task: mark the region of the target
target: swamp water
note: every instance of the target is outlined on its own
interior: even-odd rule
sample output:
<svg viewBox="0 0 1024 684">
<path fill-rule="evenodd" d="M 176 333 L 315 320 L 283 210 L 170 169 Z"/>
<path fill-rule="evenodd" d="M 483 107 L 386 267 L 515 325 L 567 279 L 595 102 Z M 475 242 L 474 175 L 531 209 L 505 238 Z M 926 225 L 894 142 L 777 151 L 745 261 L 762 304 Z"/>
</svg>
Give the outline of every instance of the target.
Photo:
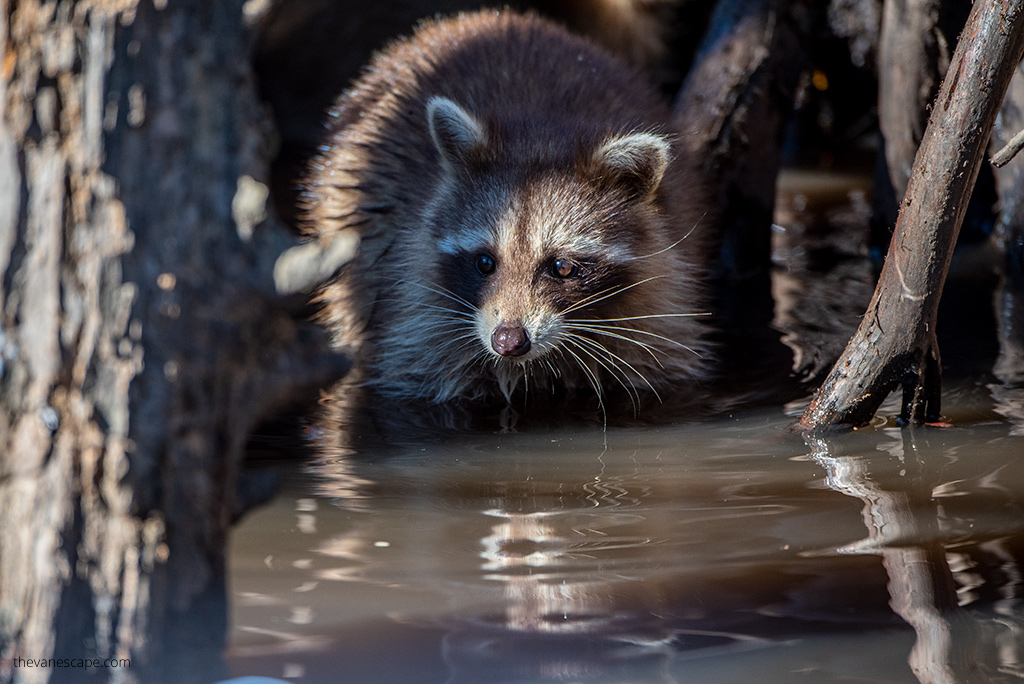
<svg viewBox="0 0 1024 684">
<path fill-rule="evenodd" d="M 388 447 L 334 453 L 286 467 L 284 489 L 271 504 L 250 513 L 233 533 L 229 558 L 230 643 L 226 658 L 234 676 L 258 675 L 305 683 L 397 684 L 863 682 L 956 683 L 1024 680 L 1024 393 L 1016 389 L 1014 351 L 1003 347 L 998 363 L 990 356 L 944 391 L 944 415 L 954 427 L 901 428 L 883 418 L 867 428 L 814 441 L 791 431 L 800 405 L 739 409 L 695 422 L 637 427 L 581 427 L 396 440 Z M 782 341 L 796 350 L 794 367 L 815 365 L 807 339 L 820 351 L 832 344 L 783 290 L 810 292 L 813 288 L 786 273 L 775 281 Z M 843 258 L 828 273 L 841 274 L 833 290 L 849 295 L 829 311 L 839 327 L 854 325 L 870 291 L 867 259 Z M 793 223 L 806 205 L 794 194 L 780 203 Z M 952 347 L 943 360 L 975 358 Z M 878 415 L 893 416 L 899 407 L 891 400 Z M 854 206 L 864 197 L 844 191 Z"/>
</svg>

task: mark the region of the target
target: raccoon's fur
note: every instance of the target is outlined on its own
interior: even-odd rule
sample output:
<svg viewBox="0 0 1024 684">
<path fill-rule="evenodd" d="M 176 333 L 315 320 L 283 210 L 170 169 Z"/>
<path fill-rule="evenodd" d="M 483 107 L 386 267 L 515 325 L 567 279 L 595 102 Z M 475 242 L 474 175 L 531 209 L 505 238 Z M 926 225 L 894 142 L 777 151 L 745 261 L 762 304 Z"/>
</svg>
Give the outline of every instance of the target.
<svg viewBox="0 0 1024 684">
<path fill-rule="evenodd" d="M 655 90 L 631 69 L 601 49 L 540 18 L 507 12 L 482 12 L 423 24 L 413 36 L 383 50 L 331 111 L 330 133 L 305 188 L 310 226 L 325 243 L 342 230 L 356 229 L 361 237 L 360 255 L 322 292 L 323 318 L 334 331 L 336 344 L 355 353 L 364 383 L 383 395 L 435 401 L 510 399 L 518 393 L 626 391 L 632 398 L 692 385 L 704 370 L 704 314 L 696 187 L 668 132 L 669 111 Z"/>
</svg>

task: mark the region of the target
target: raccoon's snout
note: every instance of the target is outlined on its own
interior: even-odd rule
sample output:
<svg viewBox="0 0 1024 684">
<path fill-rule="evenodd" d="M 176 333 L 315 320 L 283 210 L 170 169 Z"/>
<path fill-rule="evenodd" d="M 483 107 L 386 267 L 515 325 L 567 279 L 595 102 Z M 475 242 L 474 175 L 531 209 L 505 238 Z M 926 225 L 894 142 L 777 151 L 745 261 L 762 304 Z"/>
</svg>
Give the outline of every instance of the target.
<svg viewBox="0 0 1024 684">
<path fill-rule="evenodd" d="M 521 356 L 527 353 L 531 347 L 531 341 L 525 328 L 520 324 L 510 324 L 502 322 L 496 327 L 491 336 L 491 347 L 497 353 L 503 356 Z"/>
</svg>

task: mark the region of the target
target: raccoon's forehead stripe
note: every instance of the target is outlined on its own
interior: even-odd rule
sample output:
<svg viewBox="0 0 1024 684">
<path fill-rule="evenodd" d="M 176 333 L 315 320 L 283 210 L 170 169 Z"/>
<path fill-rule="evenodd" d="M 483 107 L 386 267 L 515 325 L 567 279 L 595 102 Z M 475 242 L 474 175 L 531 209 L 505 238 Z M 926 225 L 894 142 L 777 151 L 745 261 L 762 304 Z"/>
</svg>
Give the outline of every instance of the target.
<svg viewBox="0 0 1024 684">
<path fill-rule="evenodd" d="M 532 228 L 529 232 L 530 244 L 535 254 L 600 257 L 609 261 L 616 262 L 629 260 L 633 256 L 627 246 L 620 240 L 610 239 L 606 232 L 608 215 L 602 216 L 599 221 L 592 205 L 576 195 L 575 190 L 552 184 L 533 193 L 528 202 L 531 215 Z"/>
<path fill-rule="evenodd" d="M 629 261 L 634 257 L 628 247 L 614 242 L 608 243 L 597 230 L 589 233 L 557 226 L 552 226 L 546 231 L 541 231 L 536 244 L 538 249 L 547 254 L 598 257 L 613 263 Z"/>
<path fill-rule="evenodd" d="M 630 248 L 619 241 L 606 241 L 602 230 L 585 224 L 574 225 L 563 217 L 546 220 L 542 217 L 512 216 L 502 217 L 491 229 L 452 232 L 438 237 L 436 245 L 439 253 L 451 256 L 492 252 L 503 258 L 515 257 L 537 260 L 554 255 L 598 257 L 613 263 L 622 263 L 632 260 L 635 256 Z"/>
<path fill-rule="evenodd" d="M 458 233 L 440 236 L 437 243 L 437 248 L 440 253 L 452 256 L 469 253 L 474 254 L 483 252 L 489 250 L 490 240 L 490 236 L 482 236 L 476 233 Z"/>
</svg>

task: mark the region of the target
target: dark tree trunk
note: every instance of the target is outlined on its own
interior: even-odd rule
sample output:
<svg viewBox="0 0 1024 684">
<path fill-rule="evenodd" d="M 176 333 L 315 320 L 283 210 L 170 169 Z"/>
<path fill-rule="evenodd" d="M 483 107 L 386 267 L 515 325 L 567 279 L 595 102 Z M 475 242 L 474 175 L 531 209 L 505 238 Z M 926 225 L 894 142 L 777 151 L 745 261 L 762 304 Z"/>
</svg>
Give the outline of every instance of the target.
<svg viewBox="0 0 1024 684">
<path fill-rule="evenodd" d="M 1024 271 L 1024 154 L 1018 154 L 995 170 L 1000 209 L 996 232 L 998 244 L 1006 257 L 1008 268 L 1018 272 Z M 1024 66 L 1018 65 L 1000 111 L 993 134 L 993 149 L 998 152 L 1024 129 Z"/>
<path fill-rule="evenodd" d="M 321 337 L 296 323 L 273 290 L 272 265 L 291 238 L 262 220 L 268 131 L 247 64 L 248 36 L 243 24 L 242 0 L 167 0 L 107 3 L 19 1 L 0 5 L 0 45 L 5 48 L 0 87 L 0 536 L 0 680 L 45 681 L 49 670 L 19 666 L 19 658 L 131 658 L 132 668 L 118 671 L 125 681 L 193 681 L 215 674 L 226 622 L 223 588 L 225 536 L 242 503 L 236 495 L 244 446 L 253 422 L 291 397 L 291 391 L 327 382 L 343 373 L 344 363 L 328 351 Z"/>
<path fill-rule="evenodd" d="M 900 384 L 904 388 L 902 419 L 917 422 L 938 420 L 940 405 L 940 359 L 935 333 L 938 304 L 953 249 L 1004 93 L 1024 50 L 1024 1 L 1002 2 L 978 0 L 973 9 L 931 113 L 927 129 L 916 159 L 879 283 L 859 329 L 801 419 L 800 426 L 808 431 L 839 424 L 859 425 L 868 421 L 888 394 Z"/>
<path fill-rule="evenodd" d="M 886 0 L 883 7 L 878 56 L 878 111 L 881 146 L 884 154 L 880 157 L 874 195 L 874 239 L 879 248 L 888 244 L 899 207 L 908 183 L 916 152 L 922 140 L 932 102 L 949 67 L 951 57 L 970 10 L 970 4 L 956 0 Z M 996 202 L 994 178 L 987 166 L 981 168 L 962 231 L 975 236 L 987 235 L 993 223 L 992 205 Z"/>
<path fill-rule="evenodd" d="M 808 8 L 796 0 L 721 0 L 717 5 L 704 40 L 675 105 L 675 125 L 682 142 L 701 163 L 702 181 L 714 193 L 713 204 L 720 212 L 716 219 L 722 230 L 720 276 L 736 282 L 757 273 L 767 273 L 770 263 L 770 234 L 783 131 L 793 107 L 800 74 L 805 65 L 801 39 L 810 20 Z"/>
<path fill-rule="evenodd" d="M 720 358 L 724 386 L 737 383 L 745 389 L 767 380 L 750 373 L 749 357 L 753 354 L 764 360 L 763 369 L 789 369 L 791 355 L 770 327 L 774 312 L 770 283 L 772 221 L 775 207 L 775 190 L 785 128 L 792 112 L 801 74 L 806 67 L 806 36 L 815 12 L 800 0 L 722 0 L 715 5 L 706 34 L 673 109 L 674 126 L 685 149 L 699 164 L 698 172 L 713 216 L 705 216 L 703 228 L 714 227 L 714 239 L 709 247 L 718 257 L 712 272 L 715 318 L 724 351 Z M 776 374 L 766 381 L 774 387 Z"/>
<path fill-rule="evenodd" d="M 949 63 L 956 36 L 947 37 L 939 26 L 940 10 L 945 0 L 888 0 L 884 3 L 878 61 L 879 91 L 878 98 L 879 122 L 889 183 L 889 188 L 878 188 L 879 193 L 888 193 L 891 197 L 893 217 L 909 181 L 914 158 L 927 124 L 928 108 L 934 100 Z"/>
</svg>

